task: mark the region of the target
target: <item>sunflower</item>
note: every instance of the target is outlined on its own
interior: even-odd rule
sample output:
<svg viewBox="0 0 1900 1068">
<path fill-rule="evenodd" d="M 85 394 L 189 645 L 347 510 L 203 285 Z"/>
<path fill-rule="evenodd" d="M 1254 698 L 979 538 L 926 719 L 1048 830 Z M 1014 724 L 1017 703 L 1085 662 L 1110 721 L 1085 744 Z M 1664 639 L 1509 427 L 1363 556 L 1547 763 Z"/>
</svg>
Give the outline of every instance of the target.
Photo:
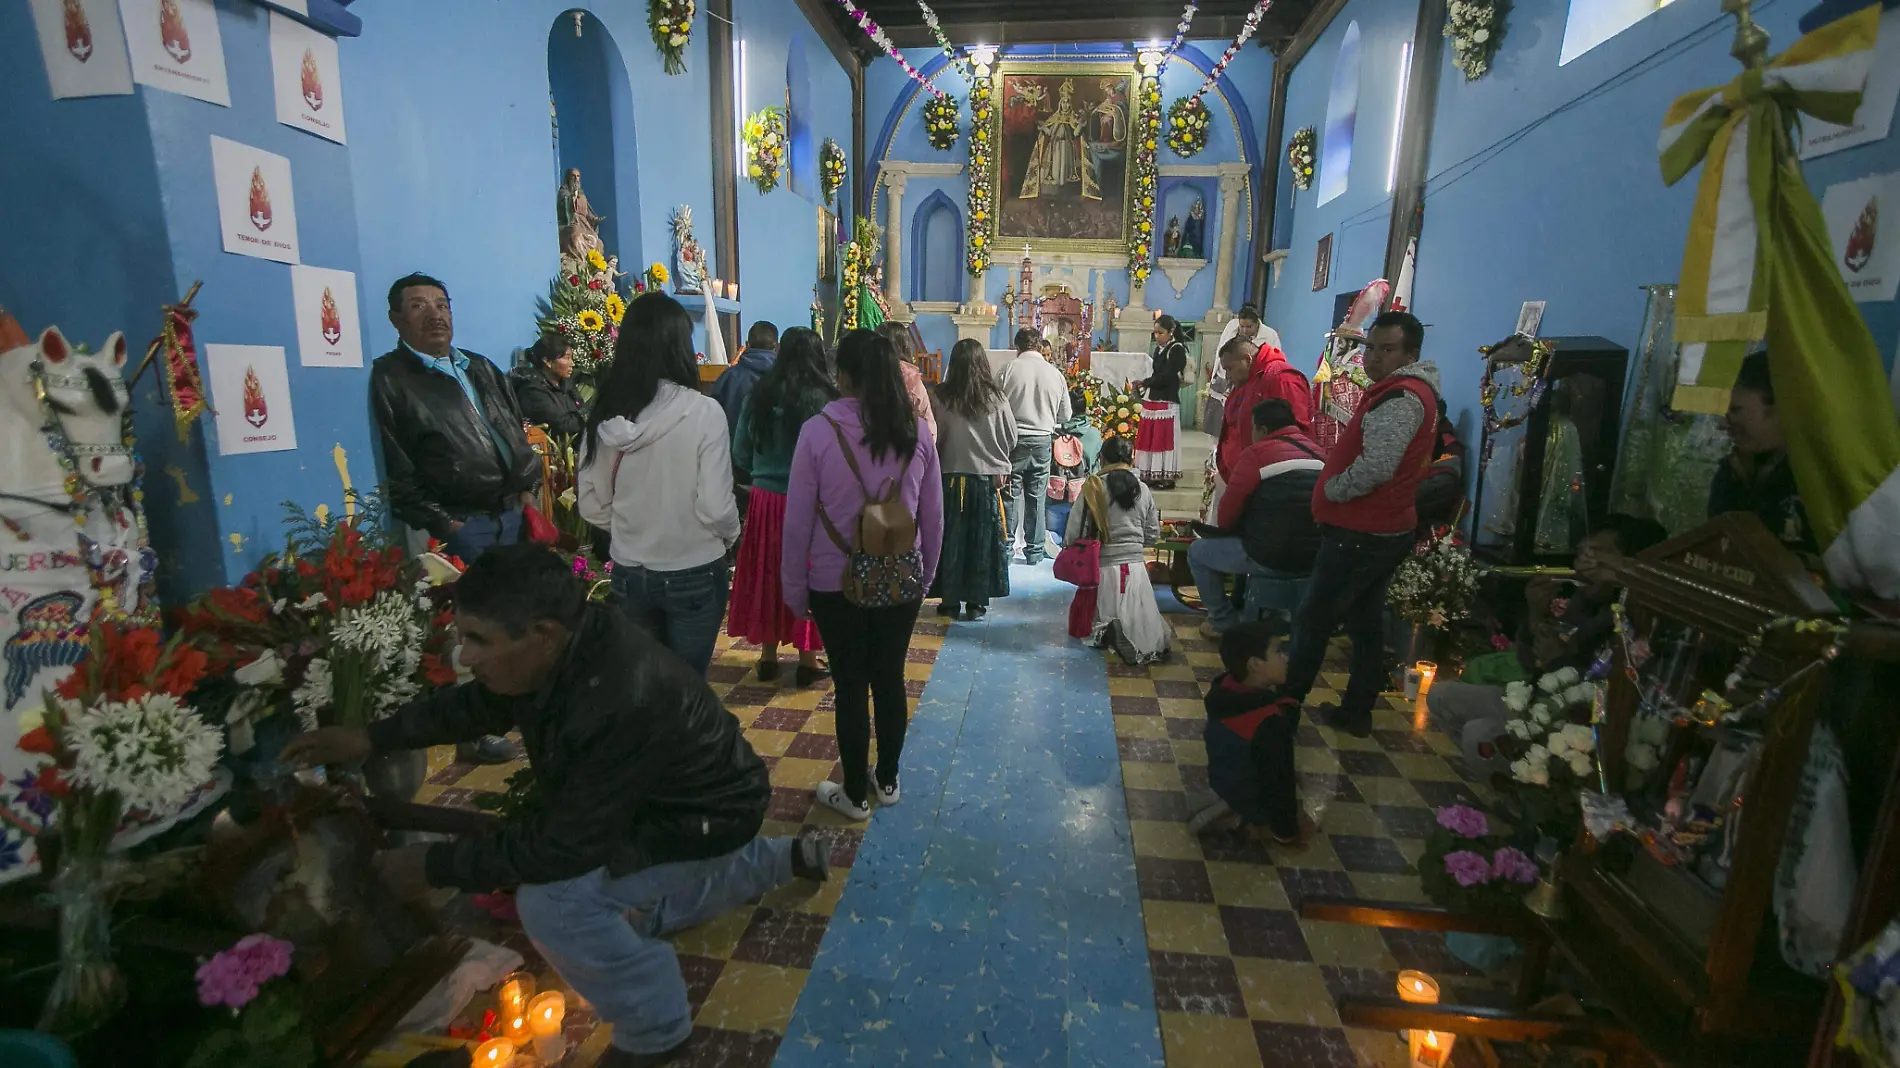
<svg viewBox="0 0 1900 1068">
<path fill-rule="evenodd" d="M 648 269 L 649 275 L 659 284 L 666 284 L 669 280 L 669 273 L 667 267 L 656 260 Z"/>
<path fill-rule="evenodd" d="M 581 327 L 590 332 L 597 332 L 603 329 L 605 323 L 600 313 L 592 309 L 584 309 L 577 314 L 577 321 Z"/>
<path fill-rule="evenodd" d="M 590 249 L 587 254 L 587 261 L 595 270 L 606 270 L 608 265 L 607 261 L 599 249 Z"/>
<path fill-rule="evenodd" d="M 605 306 L 607 314 L 613 323 L 618 324 L 622 321 L 625 310 L 625 304 L 622 298 L 617 294 L 609 294 L 606 299 Z"/>
</svg>

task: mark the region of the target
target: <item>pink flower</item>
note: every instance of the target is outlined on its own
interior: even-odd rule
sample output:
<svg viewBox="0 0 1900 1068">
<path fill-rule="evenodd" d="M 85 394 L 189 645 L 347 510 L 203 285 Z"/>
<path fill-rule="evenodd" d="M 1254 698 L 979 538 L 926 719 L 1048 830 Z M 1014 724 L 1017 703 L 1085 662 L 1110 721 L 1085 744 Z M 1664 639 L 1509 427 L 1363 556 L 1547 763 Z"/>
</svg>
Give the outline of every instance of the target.
<svg viewBox="0 0 1900 1068">
<path fill-rule="evenodd" d="M 1461 850 L 1447 854 L 1444 859 L 1444 864 L 1447 871 L 1461 886 L 1468 887 L 1489 882 L 1492 876 L 1490 863 L 1483 857 L 1476 853 L 1468 850 Z"/>
<path fill-rule="evenodd" d="M 196 976 L 200 1003 L 207 1006 L 224 1005 L 236 1011 L 257 997 L 261 984 L 287 974 L 291 965 L 293 944 L 264 934 L 254 934 L 245 937 L 231 948 L 215 955 L 197 969 Z"/>
<path fill-rule="evenodd" d="M 1492 647 L 1495 651 L 1504 651 L 1510 649 L 1512 645 L 1511 639 L 1502 633 L 1494 633 L 1490 639 Z"/>
<path fill-rule="evenodd" d="M 1506 847 L 1497 851 L 1493 859 L 1492 872 L 1498 879 L 1506 879 L 1526 885 L 1537 882 L 1539 875 L 1538 865 L 1521 851 L 1512 847 Z"/>
<path fill-rule="evenodd" d="M 1469 838 L 1479 838 L 1488 834 L 1488 821 L 1484 813 L 1465 805 L 1454 805 L 1437 809 L 1436 820 L 1439 825 L 1462 837 Z"/>
</svg>

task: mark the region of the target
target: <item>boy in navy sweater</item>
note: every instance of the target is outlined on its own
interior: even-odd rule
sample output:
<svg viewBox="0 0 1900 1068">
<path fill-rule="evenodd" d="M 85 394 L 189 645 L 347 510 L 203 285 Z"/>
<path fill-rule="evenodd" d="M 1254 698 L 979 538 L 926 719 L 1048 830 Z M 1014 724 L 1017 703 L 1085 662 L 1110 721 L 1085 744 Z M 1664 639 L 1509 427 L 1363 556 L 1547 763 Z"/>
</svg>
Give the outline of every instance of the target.
<svg viewBox="0 0 1900 1068">
<path fill-rule="evenodd" d="M 1220 652 L 1226 671 L 1211 683 L 1205 698 L 1207 717 L 1204 735 L 1209 761 L 1209 781 L 1219 800 L 1189 821 L 1195 833 L 1217 822 L 1241 822 L 1255 835 L 1264 834 L 1283 846 L 1304 845 L 1307 822 L 1300 813 L 1294 755 L 1295 735 L 1300 721 L 1301 701 L 1281 692 L 1287 677 L 1289 632 L 1283 620 L 1273 619 L 1238 626 L 1222 636 Z"/>
</svg>

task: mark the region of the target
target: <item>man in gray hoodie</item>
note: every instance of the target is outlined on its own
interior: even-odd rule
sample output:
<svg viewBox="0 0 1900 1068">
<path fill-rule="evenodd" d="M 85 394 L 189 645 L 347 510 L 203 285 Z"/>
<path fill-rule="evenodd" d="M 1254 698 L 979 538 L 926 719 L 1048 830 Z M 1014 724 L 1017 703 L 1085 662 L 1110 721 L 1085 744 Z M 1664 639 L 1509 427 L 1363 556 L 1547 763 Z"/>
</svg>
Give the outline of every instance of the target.
<svg viewBox="0 0 1900 1068">
<path fill-rule="evenodd" d="M 1038 350 L 1042 339 L 1035 331 L 1024 327 L 1015 334 L 1016 357 L 1003 368 L 999 380 L 1017 423 L 1017 443 L 1012 453 L 1012 469 L 1005 492 L 1005 528 L 1012 538 L 1021 522 L 1024 562 L 1034 566 L 1048 556 L 1046 510 L 1053 436 L 1058 427 L 1070 418 L 1071 407 L 1067 383 L 1060 370 L 1051 365 Z M 1029 508 L 1025 515 L 1022 505 L 1026 494 Z"/>
</svg>

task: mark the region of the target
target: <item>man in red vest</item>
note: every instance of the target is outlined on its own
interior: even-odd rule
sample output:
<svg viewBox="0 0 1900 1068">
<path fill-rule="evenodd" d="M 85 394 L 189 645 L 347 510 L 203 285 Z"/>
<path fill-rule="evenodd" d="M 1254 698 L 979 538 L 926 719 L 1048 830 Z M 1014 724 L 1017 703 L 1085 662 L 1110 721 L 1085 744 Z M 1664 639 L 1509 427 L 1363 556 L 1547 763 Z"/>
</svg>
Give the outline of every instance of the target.
<svg viewBox="0 0 1900 1068">
<path fill-rule="evenodd" d="M 1322 534 L 1309 591 L 1297 614 L 1286 692 L 1303 701 L 1317 677 L 1331 636 L 1342 623 L 1352 646 L 1349 686 L 1339 706 L 1316 709 L 1320 721 L 1363 738 L 1370 734 L 1372 707 L 1390 679 L 1384 655 L 1385 596 L 1390 577 L 1415 544 L 1417 488 L 1433 462 L 1437 437 L 1438 373 L 1434 364 L 1420 361 L 1424 330 L 1417 317 L 1405 312 L 1385 312 L 1374 321 L 1363 363 L 1373 384 L 1366 390 L 1353 417 L 1330 452 L 1313 496 L 1313 514 Z"/>
<path fill-rule="evenodd" d="M 1221 348 L 1218 358 L 1230 384 L 1215 454 L 1217 478 L 1216 493 L 1207 520 L 1214 523 L 1227 483 L 1233 479 L 1238 457 L 1252 445 L 1252 412 L 1259 403 L 1273 399 L 1286 401 L 1301 432 L 1311 435 L 1311 390 L 1304 375 L 1288 363 L 1282 350 L 1272 345 L 1258 343 L 1238 335 Z"/>
</svg>

